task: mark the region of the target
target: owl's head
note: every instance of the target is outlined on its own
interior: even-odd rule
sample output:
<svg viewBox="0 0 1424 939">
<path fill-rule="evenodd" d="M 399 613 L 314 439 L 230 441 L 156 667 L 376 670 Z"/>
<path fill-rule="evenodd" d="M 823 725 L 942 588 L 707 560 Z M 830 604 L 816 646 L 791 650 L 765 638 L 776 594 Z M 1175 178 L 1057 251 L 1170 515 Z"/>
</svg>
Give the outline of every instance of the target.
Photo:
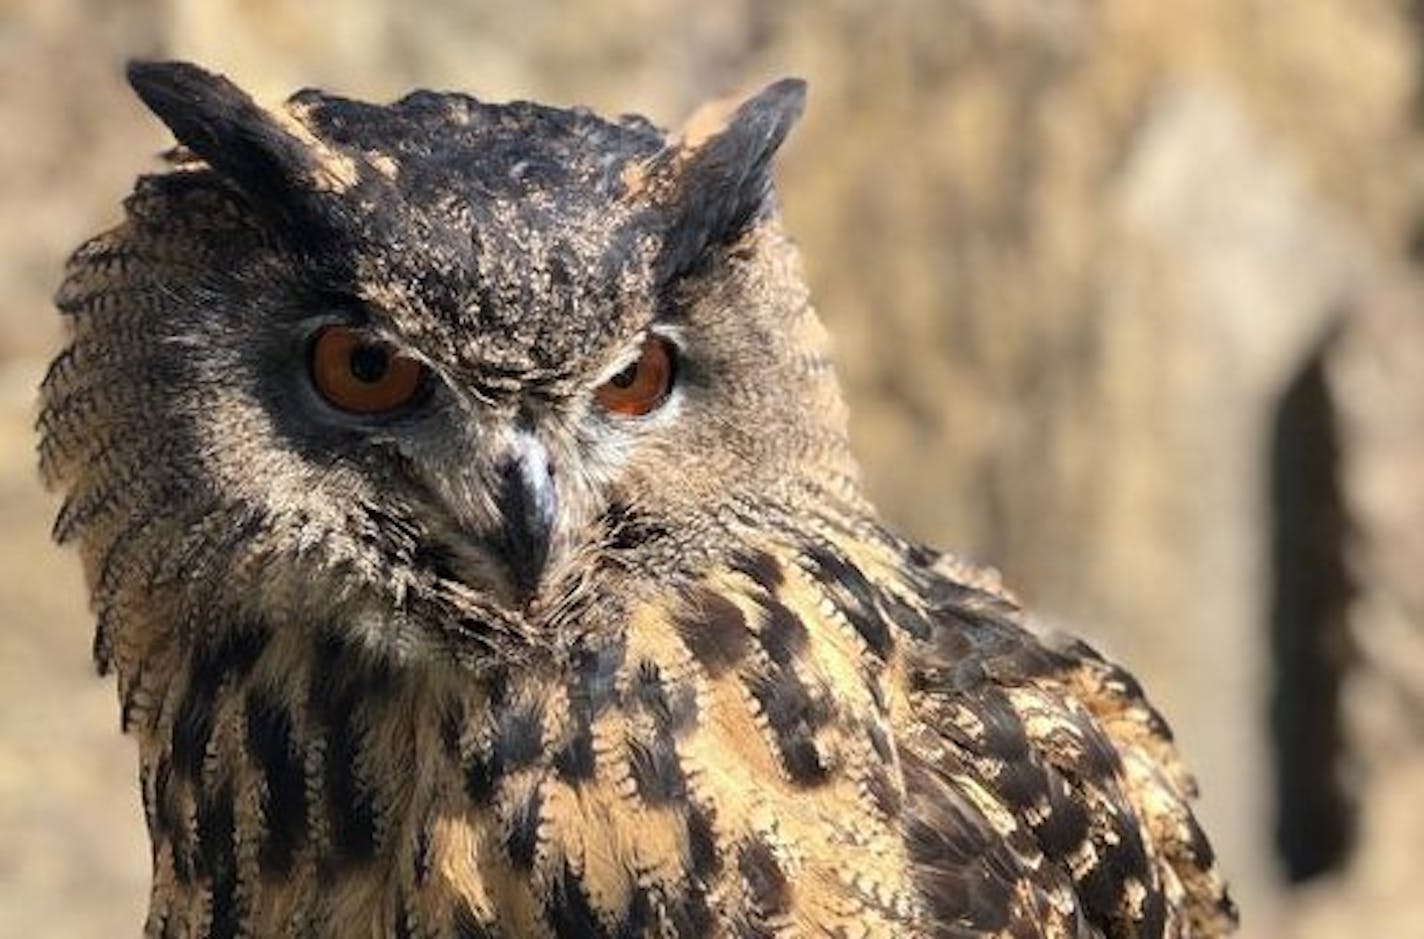
<svg viewBox="0 0 1424 939">
<path fill-rule="evenodd" d="M 616 119 L 525 103 L 487 105 L 465 95 L 418 92 L 385 107 L 303 90 L 278 111 L 261 108 L 229 81 L 187 64 L 135 64 L 130 82 L 181 143 L 169 172 L 140 180 L 124 225 L 78 251 L 58 301 L 74 322 L 75 342 L 47 382 L 44 456 L 51 479 L 70 492 L 59 534 L 81 536 L 97 591 L 131 581 L 218 583 L 249 575 L 263 581 L 265 602 L 292 605 L 294 596 L 379 597 L 397 611 L 419 596 L 442 596 L 527 629 L 620 571 L 656 581 L 741 550 L 746 536 L 807 499 L 856 497 L 843 414 L 820 330 L 773 206 L 770 161 L 803 107 L 804 84 L 784 79 L 739 104 L 709 106 L 674 136 L 635 116 Z M 130 549 L 161 533 L 166 549 Z"/>
</svg>

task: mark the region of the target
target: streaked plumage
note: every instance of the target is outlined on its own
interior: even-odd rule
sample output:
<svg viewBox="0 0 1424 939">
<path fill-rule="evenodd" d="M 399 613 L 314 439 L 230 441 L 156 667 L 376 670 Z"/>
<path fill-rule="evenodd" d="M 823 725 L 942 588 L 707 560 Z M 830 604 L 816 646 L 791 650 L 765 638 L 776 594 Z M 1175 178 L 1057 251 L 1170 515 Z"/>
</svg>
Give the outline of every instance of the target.
<svg viewBox="0 0 1424 939">
<path fill-rule="evenodd" d="M 140 179 L 123 224 L 77 251 L 58 298 L 74 336 L 45 379 L 41 455 L 46 478 L 66 496 L 55 534 L 80 546 L 95 603 L 97 662 L 117 672 L 125 728 L 136 737 L 154 862 L 149 936 L 1221 936 L 1235 922 L 1167 729 L 1130 676 L 1077 642 L 1035 634 L 991 574 L 902 541 L 884 528 L 861 493 L 824 339 L 770 196 L 768 163 L 801 107 L 800 83 L 781 82 L 736 109 L 711 110 L 674 138 L 640 120 L 421 92 L 385 108 L 304 91 L 279 112 L 262 111 L 228 82 L 185 65 L 136 66 L 134 85 L 182 142 L 167 172 Z M 380 420 L 330 414 L 304 384 L 312 318 L 369 330 L 429 371 L 428 398 Z M 655 413 L 628 421 L 599 412 L 592 396 L 647 335 L 665 335 L 679 355 L 677 386 Z"/>
</svg>

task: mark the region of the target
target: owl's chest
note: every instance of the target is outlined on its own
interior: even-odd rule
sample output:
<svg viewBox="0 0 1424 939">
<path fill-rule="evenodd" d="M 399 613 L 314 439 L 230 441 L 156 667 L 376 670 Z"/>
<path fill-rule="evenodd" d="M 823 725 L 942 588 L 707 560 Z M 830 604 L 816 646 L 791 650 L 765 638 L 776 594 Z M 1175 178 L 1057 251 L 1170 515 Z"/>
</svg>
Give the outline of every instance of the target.
<svg viewBox="0 0 1424 939">
<path fill-rule="evenodd" d="M 618 642 L 588 650 L 551 675 L 512 681 L 446 740 L 449 784 L 457 793 L 436 816 L 427 865 L 453 897 L 458 912 L 494 935 L 758 935 L 788 927 L 794 935 L 848 927 L 856 934 L 902 935 L 919 911 L 897 819 L 901 791 L 889 729 L 865 687 L 852 693 L 836 682 L 848 676 L 869 680 L 834 648 L 814 649 L 819 640 L 808 630 L 802 643 L 768 654 L 757 630 L 793 628 L 755 622 L 756 610 L 703 598 L 674 617 L 646 610 Z"/>
<path fill-rule="evenodd" d="M 842 617 L 820 618 L 818 598 L 789 579 L 777 590 L 707 590 L 633 611 L 618 638 L 587 645 L 555 662 L 533 662 L 478 678 L 441 671 L 441 677 L 382 666 L 350 641 L 323 641 L 311 656 L 260 643 L 216 677 L 197 672 L 168 685 L 153 731 L 141 734 L 155 848 L 153 923 L 175 923 L 174 936 L 215 935 L 224 923 L 252 935 L 681 936 L 797 934 L 904 935 L 921 914 L 898 818 L 903 792 L 893 739 L 888 671 L 867 658 L 857 627 Z"/>
</svg>

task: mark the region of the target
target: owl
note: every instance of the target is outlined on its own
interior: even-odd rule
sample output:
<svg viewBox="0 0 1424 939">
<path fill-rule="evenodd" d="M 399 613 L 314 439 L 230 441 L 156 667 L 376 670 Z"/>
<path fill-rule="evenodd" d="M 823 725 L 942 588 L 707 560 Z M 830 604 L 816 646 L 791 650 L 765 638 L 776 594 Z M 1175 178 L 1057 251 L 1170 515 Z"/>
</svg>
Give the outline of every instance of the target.
<svg viewBox="0 0 1424 939">
<path fill-rule="evenodd" d="M 710 105 L 674 134 L 643 119 L 421 91 L 379 106 L 307 89 L 267 110 L 227 80 L 186 63 L 136 63 L 129 82 L 178 140 L 162 172 L 139 178 L 121 224 L 77 249 L 56 298 L 72 340 L 47 371 L 39 421 L 42 474 L 63 497 L 54 535 L 79 547 L 96 617 L 94 659 L 116 675 L 123 729 L 134 738 L 152 858 L 148 937 L 1213 937 L 1231 932 L 1236 917 L 1190 804 L 1195 792 L 1164 724 L 1131 676 L 1076 640 L 1036 630 L 993 574 L 896 536 L 863 494 L 828 346 L 773 199 L 771 159 L 803 108 L 804 84 L 785 79 L 742 101 Z"/>
</svg>

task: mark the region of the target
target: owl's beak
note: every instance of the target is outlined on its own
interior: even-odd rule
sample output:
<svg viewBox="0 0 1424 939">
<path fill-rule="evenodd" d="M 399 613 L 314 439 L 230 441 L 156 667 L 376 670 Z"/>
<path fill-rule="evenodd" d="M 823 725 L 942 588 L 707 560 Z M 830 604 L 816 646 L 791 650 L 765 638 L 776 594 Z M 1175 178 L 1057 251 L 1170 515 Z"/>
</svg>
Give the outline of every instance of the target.
<svg viewBox="0 0 1424 939">
<path fill-rule="evenodd" d="M 546 447 L 530 434 L 521 433 L 515 439 L 509 453 L 497 466 L 498 490 L 496 500 L 503 520 L 499 548 L 509 570 L 513 586 L 520 600 L 526 601 L 534 595 L 548 560 L 558 501 Z"/>
</svg>

